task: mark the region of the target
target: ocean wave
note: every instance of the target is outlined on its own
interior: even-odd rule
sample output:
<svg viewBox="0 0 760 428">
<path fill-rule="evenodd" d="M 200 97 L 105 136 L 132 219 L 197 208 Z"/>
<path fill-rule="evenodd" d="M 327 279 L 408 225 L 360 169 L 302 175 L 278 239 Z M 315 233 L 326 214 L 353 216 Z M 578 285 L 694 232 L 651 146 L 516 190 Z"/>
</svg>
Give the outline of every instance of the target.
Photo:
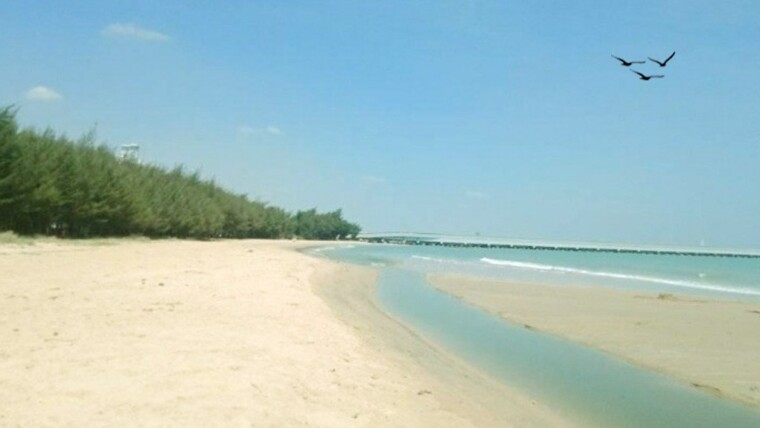
<svg viewBox="0 0 760 428">
<path fill-rule="evenodd" d="M 410 258 L 415 259 L 427 261 L 438 263 L 453 264 L 461 264 L 462 262 L 456 260 L 450 259 L 444 259 L 431 257 L 427 256 L 413 255 Z"/>
<path fill-rule="evenodd" d="M 412 255 L 411 258 L 416 259 L 430 261 L 441 262 L 445 262 L 445 260 L 426 256 Z"/>
<path fill-rule="evenodd" d="M 654 283 L 678 287 L 691 288 L 704 290 L 738 294 L 760 296 L 760 291 L 743 288 L 730 287 L 711 284 L 697 283 L 689 281 L 663 278 L 650 276 L 599 271 L 594 271 L 583 269 L 518 261 L 494 259 L 484 257 L 479 260 L 488 264 L 516 268 L 521 269 L 574 274 L 608 278 Z"/>
<path fill-rule="evenodd" d="M 355 245 L 349 245 L 341 246 L 343 245 L 339 246 L 328 246 L 320 247 L 313 249 L 314 252 L 318 252 L 329 251 L 340 249 L 346 249 L 355 248 Z"/>
</svg>

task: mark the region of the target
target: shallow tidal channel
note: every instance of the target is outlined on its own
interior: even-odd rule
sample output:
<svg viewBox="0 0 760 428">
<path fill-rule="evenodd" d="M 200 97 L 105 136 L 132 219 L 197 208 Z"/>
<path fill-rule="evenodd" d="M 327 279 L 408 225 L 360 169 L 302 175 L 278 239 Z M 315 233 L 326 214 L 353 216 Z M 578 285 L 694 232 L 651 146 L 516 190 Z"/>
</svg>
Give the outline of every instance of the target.
<svg viewBox="0 0 760 428">
<path fill-rule="evenodd" d="M 583 426 L 615 427 L 760 427 L 760 412 L 739 404 L 710 395 L 656 373 L 638 368 L 600 352 L 520 326 L 516 326 L 436 290 L 425 281 L 423 274 L 393 267 L 384 267 L 376 290 L 382 308 L 429 340 L 449 351 L 481 371 L 546 403 L 564 417 Z"/>
</svg>

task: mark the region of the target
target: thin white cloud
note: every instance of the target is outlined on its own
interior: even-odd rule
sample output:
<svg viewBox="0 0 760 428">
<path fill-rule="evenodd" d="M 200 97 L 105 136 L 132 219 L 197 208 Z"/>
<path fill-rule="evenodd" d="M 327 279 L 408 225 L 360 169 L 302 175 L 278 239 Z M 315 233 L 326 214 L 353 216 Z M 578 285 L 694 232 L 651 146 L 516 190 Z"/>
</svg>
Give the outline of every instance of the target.
<svg viewBox="0 0 760 428">
<path fill-rule="evenodd" d="M 167 35 L 157 31 L 140 27 L 132 23 L 115 23 L 108 26 L 101 31 L 103 35 L 111 37 L 122 37 L 154 42 L 168 42 L 171 38 Z"/>
<path fill-rule="evenodd" d="M 63 96 L 59 93 L 50 88 L 43 86 L 38 86 L 31 89 L 25 93 L 25 97 L 27 100 L 34 101 L 48 102 L 57 101 L 63 99 Z"/>
<path fill-rule="evenodd" d="M 481 200 L 488 199 L 489 197 L 490 196 L 480 191 L 468 190 L 465 194 L 468 198 Z"/>
<path fill-rule="evenodd" d="M 254 128 L 246 125 L 242 125 L 237 127 L 237 133 L 242 137 L 250 137 L 260 135 L 266 135 L 279 136 L 283 134 L 283 132 L 280 128 L 270 125 L 264 128 Z"/>
</svg>

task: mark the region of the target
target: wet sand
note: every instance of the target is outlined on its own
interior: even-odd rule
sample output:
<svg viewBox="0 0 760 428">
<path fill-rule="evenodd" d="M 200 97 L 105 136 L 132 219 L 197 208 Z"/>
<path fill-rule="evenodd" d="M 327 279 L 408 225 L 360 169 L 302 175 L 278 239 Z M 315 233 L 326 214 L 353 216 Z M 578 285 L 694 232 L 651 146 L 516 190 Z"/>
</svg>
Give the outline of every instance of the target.
<svg viewBox="0 0 760 428">
<path fill-rule="evenodd" d="M 760 409 L 760 303 L 721 300 L 695 297 L 592 287 L 512 284 L 507 282 L 449 275 L 432 275 L 428 278 L 437 288 L 472 305 L 480 307 L 517 325 L 554 335 L 606 352 L 636 365 L 661 372 L 695 388 Z"/>
</svg>

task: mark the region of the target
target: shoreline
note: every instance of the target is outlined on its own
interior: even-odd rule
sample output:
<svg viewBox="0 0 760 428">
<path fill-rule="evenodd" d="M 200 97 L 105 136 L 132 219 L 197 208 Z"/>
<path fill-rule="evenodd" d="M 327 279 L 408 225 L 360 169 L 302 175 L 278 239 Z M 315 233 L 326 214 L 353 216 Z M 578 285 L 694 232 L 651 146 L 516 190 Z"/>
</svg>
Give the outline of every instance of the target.
<svg viewBox="0 0 760 428">
<path fill-rule="evenodd" d="M 189 426 L 229 425 L 302 426 L 563 426 L 547 408 L 490 382 L 440 354 L 379 310 L 372 301 L 373 274 L 363 269 L 299 253 L 298 248 L 324 245 L 313 241 L 226 240 L 205 242 L 176 240 L 126 240 L 99 242 L 50 242 L 0 245 L 0 298 L 3 308 L 0 317 L 0 425 L 42 426 L 133 425 Z"/>
<path fill-rule="evenodd" d="M 435 394 L 443 407 L 459 415 L 465 415 L 467 421 L 476 426 L 489 426 L 552 427 L 571 426 L 571 422 L 561 418 L 545 405 L 508 386 L 489 377 L 413 331 L 402 322 L 384 311 L 379 307 L 375 293 L 377 269 L 353 265 L 341 262 L 332 262 L 339 272 L 335 274 L 323 273 L 316 278 L 316 291 L 328 304 L 339 319 L 353 327 L 366 342 L 390 359 L 397 368 L 409 376 L 423 379 L 427 388 L 419 390 L 418 394 Z"/>
<path fill-rule="evenodd" d="M 426 277 L 429 283 L 442 292 L 497 316 L 514 325 L 548 334 L 604 352 L 633 365 L 658 372 L 686 385 L 754 409 L 760 409 L 760 341 L 760 303 L 722 300 L 643 291 L 631 291 L 589 286 L 527 285 L 498 280 L 451 274 L 436 274 Z"/>
</svg>

